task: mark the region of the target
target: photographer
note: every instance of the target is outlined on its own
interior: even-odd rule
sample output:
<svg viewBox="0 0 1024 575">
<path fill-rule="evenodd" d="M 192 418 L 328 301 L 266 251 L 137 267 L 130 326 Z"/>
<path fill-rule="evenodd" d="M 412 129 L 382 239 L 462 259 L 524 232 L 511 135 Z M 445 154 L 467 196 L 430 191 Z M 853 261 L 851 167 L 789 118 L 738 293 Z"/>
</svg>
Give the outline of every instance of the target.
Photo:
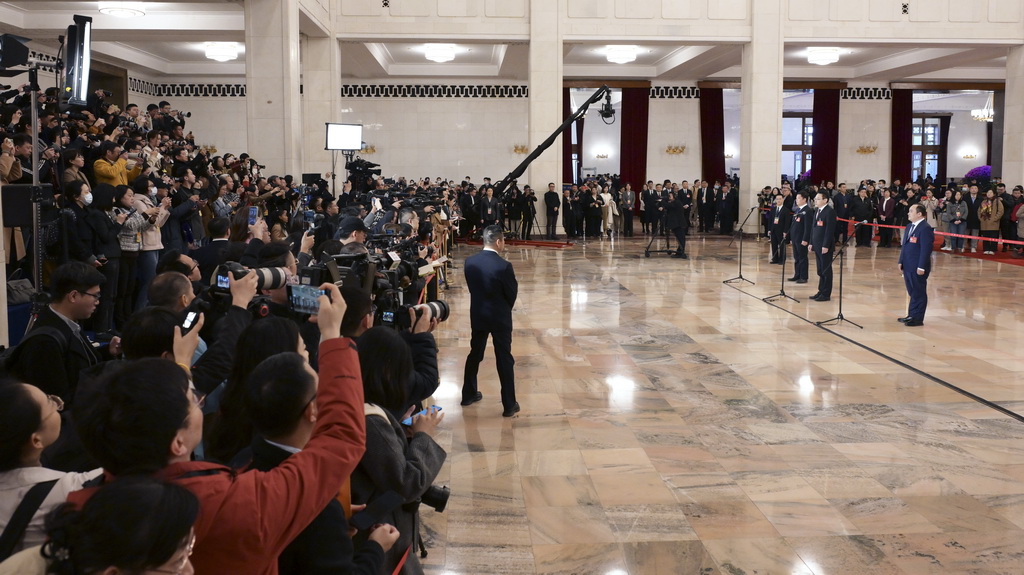
<svg viewBox="0 0 1024 575">
<path fill-rule="evenodd" d="M 264 290 L 263 294 L 269 296 L 270 301 L 268 305 L 271 314 L 275 316 L 293 320 L 299 325 L 300 331 L 308 351 L 311 365 L 318 366 L 317 362 L 320 333 L 317 324 L 310 321 L 304 315 L 293 313 L 288 297 L 287 286 L 269 290 Z M 283 268 L 290 277 L 298 276 L 298 262 L 287 243 L 283 242 L 272 242 L 263 246 L 259 252 L 257 268 Z M 304 239 L 309 238 L 304 248 L 311 242 L 312 236 L 304 235 Z M 302 251 L 299 256 L 306 254 L 305 259 L 309 257 L 308 252 Z"/>
<path fill-rule="evenodd" d="M 351 477 L 352 501 L 370 504 L 388 492 L 397 492 L 405 504 L 389 513 L 388 522 L 397 527 L 401 535 L 394 547 L 387 553 L 383 573 L 394 573 L 404 554 L 407 558 L 401 572 L 406 575 L 422 574 L 416 547 L 419 499 L 430 489 L 446 458 L 446 452 L 431 438 L 444 417 L 443 413 L 435 411 L 413 417 L 409 435 L 392 413 L 401 409 L 407 400 L 405 383 L 411 375 L 412 361 L 408 348 L 394 331 L 385 327 L 374 327 L 360 338 L 359 355 L 365 399 L 366 451 Z"/>
<path fill-rule="evenodd" d="M 325 362 L 319 375 L 306 369 L 305 376 L 317 383 L 318 422 L 306 447 L 269 472 L 250 471 L 238 473 L 220 465 L 190 461 L 191 454 L 202 438 L 202 397 L 190 386 L 187 372 L 167 360 L 145 360 L 128 366 L 103 381 L 95 401 L 79 417 L 78 426 L 87 449 L 96 456 L 110 476 L 157 474 L 188 489 L 198 497 L 204 513 L 195 530 L 196 542 L 192 560 L 198 573 L 274 573 L 278 556 L 326 506 L 365 451 L 365 422 L 358 360 L 351 341 L 337 336 L 346 305 L 334 285 L 321 286 L 331 294 L 319 298 L 320 324 L 324 331 Z M 265 359 L 254 372 L 263 380 L 253 385 L 269 385 L 272 381 L 297 377 L 291 356 L 283 355 Z M 93 494 L 91 490 L 76 493 L 71 500 L 79 504 Z"/>
<path fill-rule="evenodd" d="M 191 217 L 199 208 L 200 199 L 197 191 L 193 189 L 196 185 L 196 179 L 191 170 L 187 168 L 183 176 L 175 180 L 174 187 L 168 194 L 171 199 L 171 206 L 166 224 L 161 227 L 161 239 L 165 249 L 176 249 L 180 251 L 186 251 L 189 247 L 185 240 L 192 240 L 191 233 Z M 187 222 L 188 228 L 183 227 Z"/>
<path fill-rule="evenodd" d="M 189 335 L 195 339 L 195 345 L 185 354 L 176 347 L 176 334 L 180 329 L 184 311 L 190 308 L 195 298 L 190 282 L 177 272 L 166 272 L 155 279 L 151 287 L 154 297 L 163 305 L 147 307 L 133 315 L 124 328 L 124 351 L 126 359 L 159 358 L 171 359 L 189 369 L 196 388 L 205 394 L 213 391 L 223 382 L 233 363 L 237 342 L 242 332 L 253 320 L 247 309 L 256 292 L 257 280 L 255 274 L 250 273 L 237 280 L 230 278 L 230 306 L 221 317 L 216 318 L 216 329 L 205 352 L 196 360 L 196 350 L 202 340 L 200 336 L 204 320 L 197 319 Z"/>
<path fill-rule="evenodd" d="M 141 244 L 137 261 L 138 271 L 138 296 L 134 306 L 137 311 L 146 305 L 146 293 L 144 287 L 148 285 L 155 275 L 160 252 L 163 248 L 161 228 L 165 225 L 170 215 L 171 200 L 167 195 L 168 186 L 159 178 L 136 178 L 132 186 L 135 193 L 133 208 L 147 219 L 148 226 L 143 229 L 141 236 Z"/>
<path fill-rule="evenodd" d="M 130 169 L 127 155 L 115 141 L 104 141 L 100 147 L 101 158 L 96 160 L 93 165 L 94 177 L 97 183 L 107 183 L 113 186 L 126 185 L 143 173 L 142 165 L 132 160 Z"/>
</svg>

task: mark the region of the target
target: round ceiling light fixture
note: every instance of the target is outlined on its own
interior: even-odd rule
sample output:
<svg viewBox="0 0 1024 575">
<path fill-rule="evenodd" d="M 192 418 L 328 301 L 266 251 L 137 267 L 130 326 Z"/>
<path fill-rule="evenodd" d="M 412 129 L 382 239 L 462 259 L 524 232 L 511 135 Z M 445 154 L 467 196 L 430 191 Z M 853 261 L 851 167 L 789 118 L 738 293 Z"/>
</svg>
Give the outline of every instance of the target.
<svg viewBox="0 0 1024 575">
<path fill-rule="evenodd" d="M 632 45 L 613 45 L 607 47 L 605 52 L 607 61 L 611 63 L 622 64 L 630 63 L 635 61 L 640 50 L 638 46 Z"/>
<path fill-rule="evenodd" d="M 237 42 L 207 42 L 205 45 L 205 54 L 207 58 L 220 62 L 225 62 L 237 59 L 239 54 L 239 47 Z"/>
<path fill-rule="evenodd" d="M 807 47 L 807 57 L 808 63 L 818 65 L 828 65 L 838 62 L 840 57 L 841 49 L 837 47 Z"/>
<path fill-rule="evenodd" d="M 146 15 L 145 7 L 143 2 L 131 1 L 103 1 L 99 3 L 99 13 L 122 18 L 130 18 L 141 17 Z"/>
<path fill-rule="evenodd" d="M 427 44 L 424 49 L 425 58 L 438 64 L 453 61 L 458 50 L 455 44 Z"/>
</svg>

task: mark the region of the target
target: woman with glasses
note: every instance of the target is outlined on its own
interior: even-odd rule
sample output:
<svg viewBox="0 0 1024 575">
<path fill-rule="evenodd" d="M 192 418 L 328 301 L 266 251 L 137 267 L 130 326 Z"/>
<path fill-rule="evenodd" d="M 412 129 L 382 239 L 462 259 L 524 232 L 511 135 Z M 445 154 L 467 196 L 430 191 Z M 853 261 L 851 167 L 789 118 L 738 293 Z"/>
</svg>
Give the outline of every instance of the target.
<svg viewBox="0 0 1024 575">
<path fill-rule="evenodd" d="M 26 549 L 0 565 L 0 575 L 96 575 L 113 573 L 191 575 L 195 572 L 190 560 L 196 537 L 193 528 L 199 512 L 199 500 L 185 487 L 147 477 L 132 477 L 118 480 L 101 488 L 77 511 L 72 504 L 61 505 L 48 517 L 47 528 L 48 541 L 42 546 Z"/>
<path fill-rule="evenodd" d="M 84 483 L 96 477 L 102 472 L 98 469 L 88 473 L 66 473 L 41 467 L 41 457 L 43 450 L 55 442 L 61 433 L 61 415 L 64 405 L 60 397 L 46 394 L 35 386 L 8 380 L 0 383 L 0 421 L 4 422 L 0 427 L 0 531 L 7 529 L 13 515 L 30 490 L 39 485 L 36 492 L 42 499 L 10 551 L 17 551 L 42 544 L 46 538 L 44 519 L 49 512 L 65 501 L 68 493 L 80 489 Z M 0 549 L 0 560 L 6 559 L 7 550 Z"/>
</svg>

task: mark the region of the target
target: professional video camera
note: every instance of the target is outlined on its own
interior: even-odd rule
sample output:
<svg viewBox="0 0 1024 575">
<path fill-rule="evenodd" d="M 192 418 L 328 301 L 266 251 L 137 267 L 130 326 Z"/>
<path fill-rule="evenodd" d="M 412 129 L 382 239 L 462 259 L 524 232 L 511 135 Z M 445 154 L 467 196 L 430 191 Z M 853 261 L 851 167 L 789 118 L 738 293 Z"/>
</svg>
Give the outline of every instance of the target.
<svg viewBox="0 0 1024 575">
<path fill-rule="evenodd" d="M 346 163 L 345 169 L 349 171 L 352 184 L 352 189 L 353 193 L 362 193 L 370 189 L 373 176 L 381 176 L 381 171 L 379 168 L 379 164 L 373 163 L 361 158 L 357 158 Z"/>
</svg>

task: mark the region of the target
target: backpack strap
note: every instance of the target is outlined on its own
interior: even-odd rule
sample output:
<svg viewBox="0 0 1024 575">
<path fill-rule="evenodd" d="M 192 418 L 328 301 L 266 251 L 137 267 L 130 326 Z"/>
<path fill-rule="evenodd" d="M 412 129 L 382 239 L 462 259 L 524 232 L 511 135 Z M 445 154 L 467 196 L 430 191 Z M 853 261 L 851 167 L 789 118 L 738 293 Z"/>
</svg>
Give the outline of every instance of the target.
<svg viewBox="0 0 1024 575">
<path fill-rule="evenodd" d="M 30 489 L 16 509 L 0 538 L 0 561 L 6 560 L 13 552 L 16 545 L 23 540 L 25 532 L 31 520 L 40 508 L 43 502 L 52 490 L 59 479 L 54 479 L 49 481 L 38 483 Z"/>
</svg>

